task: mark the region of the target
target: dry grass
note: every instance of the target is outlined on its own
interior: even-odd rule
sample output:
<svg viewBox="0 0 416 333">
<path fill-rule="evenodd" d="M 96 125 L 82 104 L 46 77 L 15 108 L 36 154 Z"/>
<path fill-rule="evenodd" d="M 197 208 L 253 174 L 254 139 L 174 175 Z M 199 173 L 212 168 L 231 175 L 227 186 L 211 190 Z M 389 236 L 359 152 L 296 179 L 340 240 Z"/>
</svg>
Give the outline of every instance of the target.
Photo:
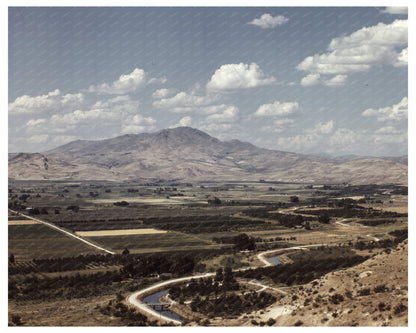
<svg viewBox="0 0 416 333">
<path fill-rule="evenodd" d="M 10 221 L 9 219 L 8 224 L 9 225 L 27 225 L 38 224 L 40 223 L 33 220 L 14 220 Z"/>
<path fill-rule="evenodd" d="M 76 234 L 82 237 L 93 237 L 110 236 L 131 235 L 157 234 L 166 233 L 167 233 L 167 231 L 154 229 L 155 228 L 149 228 L 147 229 L 135 229 L 107 230 L 85 231 L 80 231 L 76 232 Z"/>
</svg>

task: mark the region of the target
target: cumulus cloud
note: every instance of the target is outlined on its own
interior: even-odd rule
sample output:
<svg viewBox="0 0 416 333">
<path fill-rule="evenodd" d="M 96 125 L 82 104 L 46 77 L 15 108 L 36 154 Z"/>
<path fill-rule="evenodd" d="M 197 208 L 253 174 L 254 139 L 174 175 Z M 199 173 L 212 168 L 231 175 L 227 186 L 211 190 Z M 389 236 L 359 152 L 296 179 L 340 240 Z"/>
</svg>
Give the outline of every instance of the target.
<svg viewBox="0 0 416 333">
<path fill-rule="evenodd" d="M 400 102 L 391 106 L 386 107 L 377 109 L 370 108 L 365 110 L 362 115 L 366 117 L 373 117 L 371 116 L 377 117 L 377 121 L 399 121 L 405 119 L 407 119 L 408 115 L 408 98 L 404 97 Z"/>
<path fill-rule="evenodd" d="M 347 75 L 339 74 L 329 79 L 324 81 L 324 84 L 329 87 L 336 87 L 344 85 L 346 81 L 347 77 Z"/>
<path fill-rule="evenodd" d="M 58 112 L 65 112 L 65 110 L 72 109 L 79 106 L 84 100 L 84 96 L 82 93 L 74 94 L 69 94 L 61 95 L 59 88 L 47 94 L 33 97 L 26 95 L 16 98 L 16 100 L 8 105 L 9 114 L 13 116 L 16 115 L 37 115 L 41 114 L 46 115 Z"/>
<path fill-rule="evenodd" d="M 231 105 L 226 107 L 226 109 L 219 113 L 214 113 L 207 117 L 206 118 L 207 121 L 216 122 L 229 122 L 235 120 L 237 116 L 239 109 L 235 106 Z"/>
<path fill-rule="evenodd" d="M 159 78 L 152 78 L 148 80 L 147 84 L 163 84 L 167 82 L 168 81 L 166 77 L 163 77 Z"/>
<path fill-rule="evenodd" d="M 275 16 L 274 17 L 271 15 L 267 13 L 264 14 L 259 17 L 261 18 L 257 18 L 247 24 L 250 24 L 258 26 L 264 29 L 273 28 L 274 28 L 279 25 L 279 26 L 287 22 L 289 19 L 281 15 Z"/>
<path fill-rule="evenodd" d="M 345 146 L 354 144 L 357 136 L 357 134 L 353 131 L 349 129 L 345 128 L 338 128 L 334 133 L 329 139 L 329 143 L 333 146 L 338 146 L 345 147 Z"/>
<path fill-rule="evenodd" d="M 192 118 L 190 116 L 186 116 L 182 118 L 181 118 L 178 123 L 179 126 L 190 126 L 192 123 Z"/>
<path fill-rule="evenodd" d="M 26 126 L 31 127 L 38 127 L 40 125 L 44 124 L 46 121 L 46 119 L 41 118 L 39 119 L 33 119 L 29 120 L 26 124 Z"/>
<path fill-rule="evenodd" d="M 165 98 L 170 95 L 174 93 L 176 91 L 173 89 L 162 88 L 155 91 L 152 95 L 153 98 L 156 99 L 161 99 Z"/>
<path fill-rule="evenodd" d="M 327 122 L 322 122 L 315 125 L 315 132 L 317 132 L 323 134 L 328 134 L 332 132 L 335 124 L 333 120 L 331 120 Z"/>
<path fill-rule="evenodd" d="M 268 76 L 262 72 L 259 66 L 255 63 L 248 64 L 240 63 L 238 64 L 226 64 L 217 69 L 207 84 L 207 89 L 210 91 L 235 91 L 237 90 L 253 88 L 274 83 L 277 80 L 272 76 Z"/>
<path fill-rule="evenodd" d="M 396 134 L 402 132 L 402 131 L 392 126 L 384 126 L 386 127 L 382 127 L 374 132 L 377 134 Z"/>
<path fill-rule="evenodd" d="M 189 94 L 185 92 L 180 92 L 172 97 L 168 98 L 164 98 L 153 102 L 153 106 L 160 109 L 168 109 L 168 111 L 177 112 L 184 112 L 191 111 L 195 108 L 200 107 L 207 106 L 211 104 L 216 100 L 216 96 L 211 96 L 209 95 L 205 96 Z"/>
<path fill-rule="evenodd" d="M 134 92 L 140 87 L 146 83 L 146 74 L 143 69 L 135 68 L 132 72 L 128 74 L 124 74 L 119 77 L 119 79 L 110 84 L 104 83 L 97 85 L 91 85 L 88 90 L 89 92 L 103 94 L 118 94 L 122 95 L 127 93 Z"/>
<path fill-rule="evenodd" d="M 292 114 L 298 110 L 300 105 L 296 102 L 284 102 L 282 103 L 278 101 L 273 102 L 275 103 L 261 105 L 254 114 L 254 116 L 258 117 L 273 116 L 286 116 Z"/>
<path fill-rule="evenodd" d="M 400 61 L 400 65 L 404 65 L 407 52 L 402 49 L 407 46 L 408 38 L 408 20 L 396 20 L 390 24 L 380 23 L 374 26 L 366 27 L 356 31 L 349 35 L 332 39 L 328 47 L 327 52 L 306 57 L 302 62 L 297 65 L 296 69 L 308 72 L 316 76 L 306 76 L 303 80 L 303 85 L 308 85 L 317 84 L 317 74 L 324 75 L 335 75 L 337 84 L 345 82 L 346 75 L 350 73 L 365 71 L 371 68 L 372 66 L 385 64 L 394 65 Z M 328 85 L 328 81 L 323 80 L 322 82 Z M 329 80 L 329 86 L 333 82 Z M 340 77 L 337 75 L 345 75 Z"/>
<path fill-rule="evenodd" d="M 144 117 L 140 114 L 136 114 L 128 119 L 122 124 L 121 129 L 122 133 L 136 133 L 153 130 L 155 127 L 156 120 L 151 117 Z"/>
<path fill-rule="evenodd" d="M 208 113 L 216 112 L 216 107 L 218 106 L 213 106 L 213 103 L 218 100 L 218 95 L 199 95 L 189 94 L 182 91 L 171 97 L 163 98 L 159 100 L 154 101 L 152 105 L 158 109 L 164 109 L 167 111 L 179 113 L 196 112 L 204 110 Z M 208 110 L 214 108 L 211 112 Z"/>
<path fill-rule="evenodd" d="M 309 74 L 303 78 L 302 77 L 301 84 L 303 86 L 312 86 L 317 85 L 321 83 L 320 76 L 321 78 L 320 74 L 314 73 L 310 73 L 312 74 Z"/>
<path fill-rule="evenodd" d="M 396 6 L 398 7 L 387 7 L 379 12 L 381 12 L 381 13 L 397 15 L 407 15 L 408 13 L 408 7 L 402 7 Z"/>
<path fill-rule="evenodd" d="M 295 123 L 294 119 L 288 118 L 278 118 L 280 119 L 275 119 L 270 125 L 262 126 L 261 129 L 263 131 L 269 131 L 277 133 L 280 133 L 290 128 L 292 128 Z"/>
<path fill-rule="evenodd" d="M 405 48 L 398 54 L 396 62 L 395 61 L 394 66 L 399 67 L 409 66 L 408 65 L 408 48 Z"/>
<path fill-rule="evenodd" d="M 48 116 L 44 116 L 37 118 L 33 118 L 25 122 L 17 131 L 15 126 L 12 135 L 18 137 L 23 135 L 27 138 L 33 137 L 39 141 L 33 141 L 30 143 L 34 145 L 38 144 L 42 149 L 51 148 L 59 144 L 65 143 L 75 138 L 95 139 L 106 138 L 119 135 L 122 133 L 134 133 L 152 130 L 155 128 L 156 120 L 151 117 L 143 115 L 140 111 L 140 103 L 127 95 L 121 95 L 109 99 L 97 101 L 92 105 L 77 109 L 68 110 L 65 112 L 58 112 Z M 49 136 L 49 140 L 43 144 L 38 140 L 46 132 Z"/>
</svg>

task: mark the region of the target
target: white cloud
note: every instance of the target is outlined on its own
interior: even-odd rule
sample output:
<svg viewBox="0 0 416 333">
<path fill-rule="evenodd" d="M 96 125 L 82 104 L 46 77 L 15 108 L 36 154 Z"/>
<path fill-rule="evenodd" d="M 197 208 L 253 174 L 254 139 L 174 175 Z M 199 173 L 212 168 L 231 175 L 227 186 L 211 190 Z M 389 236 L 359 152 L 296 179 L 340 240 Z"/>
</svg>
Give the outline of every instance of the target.
<svg viewBox="0 0 416 333">
<path fill-rule="evenodd" d="M 398 54 L 396 62 L 395 61 L 394 66 L 399 67 L 408 66 L 408 48 L 405 48 Z"/>
<path fill-rule="evenodd" d="M 386 7 L 385 9 L 381 10 L 381 14 L 382 13 L 397 15 L 407 15 L 408 13 L 408 7 L 402 7 L 396 6 L 398 7 Z"/>
<path fill-rule="evenodd" d="M 124 94 L 136 91 L 139 87 L 143 86 L 146 82 L 146 74 L 143 69 L 136 68 L 129 74 L 124 74 L 120 76 L 118 80 L 114 81 L 112 84 L 104 83 L 97 85 L 91 85 L 88 90 L 90 92 L 104 94 Z"/>
<path fill-rule="evenodd" d="M 179 120 L 178 125 L 178 126 L 183 127 L 190 126 L 192 123 L 192 118 L 190 116 L 187 116 L 183 117 Z"/>
<path fill-rule="evenodd" d="M 37 134 L 32 136 L 31 136 L 28 141 L 35 144 L 42 144 L 48 142 L 50 140 L 50 136 L 47 134 Z"/>
<path fill-rule="evenodd" d="M 41 118 L 39 119 L 33 119 L 29 120 L 26 124 L 27 127 L 36 127 L 45 123 L 46 121 L 46 119 Z"/>
<path fill-rule="evenodd" d="M 152 95 L 153 98 L 156 99 L 161 99 L 165 98 L 170 95 L 174 93 L 176 91 L 173 89 L 169 89 L 163 88 L 155 91 Z"/>
<path fill-rule="evenodd" d="M 148 80 L 147 84 L 163 84 L 167 82 L 168 81 L 166 77 L 163 77 L 159 78 L 152 78 Z"/>
<path fill-rule="evenodd" d="M 139 114 L 137 114 L 132 117 L 128 118 L 122 125 L 121 129 L 122 133 L 138 133 L 152 130 L 156 127 L 154 125 L 157 121 L 151 117 L 144 117 Z"/>
<path fill-rule="evenodd" d="M 302 77 L 301 84 L 303 86 L 312 86 L 317 85 L 321 83 L 320 76 L 320 74 L 315 73 L 311 73 L 309 74 L 303 78 Z"/>
<path fill-rule="evenodd" d="M 347 77 L 347 75 L 339 74 L 329 79 L 324 81 L 324 84 L 327 86 L 332 87 L 336 87 L 344 85 L 346 81 Z"/>
<path fill-rule="evenodd" d="M 282 103 L 278 101 L 273 102 L 275 103 L 269 104 L 264 104 L 260 106 L 254 114 L 254 116 L 260 117 L 269 116 L 286 116 L 292 114 L 298 110 L 300 105 L 296 102 L 286 102 Z"/>
<path fill-rule="evenodd" d="M 273 124 L 274 123 L 277 126 L 284 126 L 289 125 L 294 123 L 294 120 L 289 118 L 281 118 L 283 119 L 278 119 L 274 120 Z"/>
<path fill-rule="evenodd" d="M 65 112 L 66 110 L 75 108 L 82 104 L 84 100 L 84 96 L 82 93 L 61 95 L 60 90 L 57 89 L 47 94 L 33 97 L 26 95 L 16 98 L 16 100 L 8 105 L 9 115 L 36 115 L 41 114 L 46 115 L 58 112 Z"/>
<path fill-rule="evenodd" d="M 399 121 L 405 119 L 407 119 L 408 115 L 408 98 L 404 97 L 400 102 L 391 106 L 386 107 L 377 109 L 370 108 L 365 110 L 362 114 L 363 116 L 367 117 L 376 116 L 378 121 L 388 121 L 390 120 L 395 121 Z"/>
<path fill-rule="evenodd" d="M 168 109 L 168 111 L 177 112 L 184 112 L 191 111 L 196 108 L 211 105 L 216 99 L 216 97 L 211 95 L 205 96 L 201 96 L 189 94 L 185 92 L 180 92 L 172 97 L 168 98 L 164 98 L 158 101 L 154 101 L 152 105 L 157 108 L 162 109 Z"/>
<path fill-rule="evenodd" d="M 376 134 L 396 134 L 401 132 L 403 132 L 399 130 L 392 126 L 385 126 L 387 127 L 383 127 L 375 131 Z"/>
<path fill-rule="evenodd" d="M 224 91 L 224 92 L 243 89 L 253 88 L 274 83 L 277 80 L 272 76 L 265 75 L 256 63 L 246 64 L 240 63 L 238 64 L 225 64 L 215 71 L 207 85 L 207 89 L 211 91 Z"/>
<path fill-rule="evenodd" d="M 151 130 L 155 128 L 156 120 L 152 118 L 139 113 L 140 101 L 134 100 L 127 95 L 121 95 L 105 100 L 101 100 L 88 107 L 86 106 L 81 109 L 76 109 L 65 112 L 58 112 L 48 117 L 30 119 L 21 127 L 21 131 L 18 135 L 25 135 L 28 137 L 49 133 L 50 139 L 46 145 L 39 145 L 43 147 L 48 146 L 55 142 L 60 145 L 65 138 L 78 138 L 93 139 L 106 138 L 118 135 L 122 133 L 136 133 Z"/>
<path fill-rule="evenodd" d="M 220 113 L 216 113 L 206 117 L 206 120 L 212 122 L 229 122 L 235 120 L 237 116 L 239 110 L 236 106 L 230 105 L 225 110 Z"/>
<path fill-rule="evenodd" d="M 334 133 L 329 139 L 329 143 L 333 146 L 340 146 L 344 147 L 347 145 L 351 145 L 355 143 L 356 138 L 357 134 L 353 131 L 349 129 L 345 128 L 338 128 Z"/>
<path fill-rule="evenodd" d="M 292 128 L 295 123 L 294 119 L 288 118 L 281 118 L 279 119 L 275 119 L 271 125 L 262 126 L 260 131 L 269 131 L 277 133 L 280 133 L 290 128 Z"/>
<path fill-rule="evenodd" d="M 390 24 L 380 23 L 374 26 L 366 27 L 356 31 L 349 35 L 332 39 L 329 45 L 326 53 L 306 57 L 302 62 L 297 65 L 298 70 L 306 71 L 311 74 L 330 75 L 337 75 L 365 71 L 376 65 L 388 64 L 393 65 L 397 63 L 400 58 L 404 64 L 405 50 L 401 56 L 402 48 L 407 46 L 408 36 L 408 20 L 396 20 Z M 309 81 L 315 84 L 317 76 L 309 77 Z M 343 82 L 347 77 L 341 77 Z M 309 82 L 305 77 L 306 83 Z"/>
<path fill-rule="evenodd" d="M 331 121 L 318 123 L 315 127 L 315 132 L 323 134 L 329 134 L 332 132 L 334 128 L 334 124 L 335 124 L 333 120 L 329 120 Z"/>
<path fill-rule="evenodd" d="M 287 22 L 289 19 L 281 15 L 276 16 L 274 17 L 267 13 L 265 13 L 259 18 L 257 18 L 247 24 L 250 24 L 258 26 L 264 29 L 270 28 L 274 28 L 279 25 L 279 26 Z"/>
</svg>

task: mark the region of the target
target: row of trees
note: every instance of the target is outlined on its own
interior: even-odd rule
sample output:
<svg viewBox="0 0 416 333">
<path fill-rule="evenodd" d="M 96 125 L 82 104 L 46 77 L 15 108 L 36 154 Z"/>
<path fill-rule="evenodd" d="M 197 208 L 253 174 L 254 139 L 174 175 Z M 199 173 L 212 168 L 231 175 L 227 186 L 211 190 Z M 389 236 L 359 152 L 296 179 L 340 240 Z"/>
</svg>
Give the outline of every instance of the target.
<svg viewBox="0 0 416 333">
<path fill-rule="evenodd" d="M 244 233 L 243 233 L 236 236 L 232 236 L 214 237 L 213 240 L 215 242 L 224 244 L 234 244 L 234 249 L 241 251 L 242 250 L 254 250 L 256 247 L 256 241 L 261 241 L 261 239 L 257 239 L 248 235 Z"/>
<path fill-rule="evenodd" d="M 316 259 L 300 260 L 290 264 L 283 264 L 274 266 L 251 269 L 244 271 L 237 272 L 236 275 L 244 278 L 260 280 L 265 277 L 270 278 L 276 283 L 283 283 L 287 285 L 300 284 L 304 284 L 316 279 L 325 274 L 338 269 L 350 267 L 358 264 L 368 259 L 370 257 L 367 257 L 356 255 L 345 257 Z"/>
<path fill-rule="evenodd" d="M 230 267 L 220 268 L 216 271 L 216 275 L 212 278 L 193 280 L 187 285 L 183 286 L 172 286 L 169 292 L 171 298 L 178 301 L 180 304 L 184 304 L 186 300 L 190 300 L 190 306 L 192 311 L 202 313 L 210 317 L 219 316 L 223 316 L 238 315 L 252 311 L 262 309 L 275 302 L 276 298 L 271 294 L 264 292 L 258 293 L 254 291 L 250 291 L 244 292 L 239 284 L 236 280 Z"/>
</svg>

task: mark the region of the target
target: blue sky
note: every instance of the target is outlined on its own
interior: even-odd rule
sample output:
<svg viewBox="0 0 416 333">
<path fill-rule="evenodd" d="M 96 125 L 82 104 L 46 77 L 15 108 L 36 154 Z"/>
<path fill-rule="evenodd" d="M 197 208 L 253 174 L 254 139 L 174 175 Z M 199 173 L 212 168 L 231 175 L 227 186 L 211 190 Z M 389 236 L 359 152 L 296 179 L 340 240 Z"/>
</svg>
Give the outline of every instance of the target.
<svg viewBox="0 0 416 333">
<path fill-rule="evenodd" d="M 379 7 L 136 7 L 121 8 L 112 7 L 9 7 L 9 97 L 9 152 L 41 152 L 77 139 L 102 139 L 130 133 L 152 132 L 165 128 L 179 126 L 195 127 L 223 140 L 240 139 L 266 148 L 312 154 L 392 156 L 407 155 L 407 131 L 408 125 L 407 11 L 403 8 Z"/>
</svg>

